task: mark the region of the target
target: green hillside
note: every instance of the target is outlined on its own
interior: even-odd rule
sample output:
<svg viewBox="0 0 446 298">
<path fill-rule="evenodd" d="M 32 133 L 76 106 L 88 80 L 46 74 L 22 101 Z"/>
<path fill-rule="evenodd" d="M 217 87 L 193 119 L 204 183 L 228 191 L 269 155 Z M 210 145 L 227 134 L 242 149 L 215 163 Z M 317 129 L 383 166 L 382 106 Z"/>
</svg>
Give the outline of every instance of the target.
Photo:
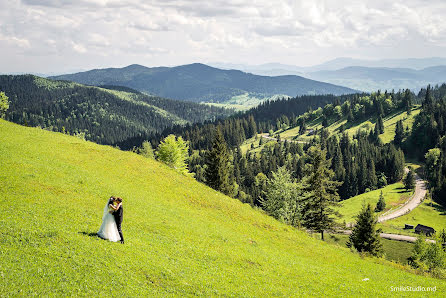
<svg viewBox="0 0 446 298">
<path fill-rule="evenodd" d="M 340 207 L 337 209 L 342 216 L 340 221 L 344 221 L 347 223 L 351 223 L 355 221 L 356 215 L 361 211 L 362 205 L 370 203 L 373 207 L 377 205 L 381 191 L 382 191 L 386 204 L 385 210 L 380 213 L 390 212 L 391 209 L 394 209 L 406 202 L 413 192 L 405 190 L 403 183 L 399 182 L 387 186 L 383 188 L 364 193 L 351 198 L 340 202 Z"/>
<path fill-rule="evenodd" d="M 36 126 L 59 132 L 65 131 L 71 134 L 84 132 L 87 139 L 101 144 L 118 145 L 122 148 L 127 140 L 133 138 L 140 138 L 144 140 L 154 133 L 159 133 L 174 125 L 181 125 L 212 120 L 229 116 L 233 111 L 221 108 L 151 96 L 127 88 L 111 86 L 104 88 L 83 85 L 65 81 L 55 81 L 31 75 L 0 75 L 0 91 L 4 91 L 9 98 L 10 104 L 6 119 L 15 123 Z"/>
<path fill-rule="evenodd" d="M 402 120 L 404 128 L 408 127 L 411 128 L 415 118 L 415 116 L 419 114 L 421 110 L 421 106 L 415 106 L 409 116 L 404 110 L 400 110 L 388 116 L 383 119 L 384 125 L 384 133 L 379 136 L 383 143 L 388 143 L 392 141 L 395 135 L 395 129 L 396 123 L 400 120 Z M 347 121 L 346 117 L 329 125 L 327 128 L 330 133 L 339 133 L 341 125 L 345 125 L 345 130 L 351 137 L 359 130 L 370 130 L 374 128 L 377 120 L 376 116 L 369 117 L 370 118 L 352 123 L 347 125 Z M 308 141 L 313 138 L 313 134 L 307 133 L 299 136 L 299 131 L 300 127 L 296 127 L 285 130 L 280 130 L 276 132 L 283 139 L 303 141 Z M 322 129 L 322 116 L 321 116 L 308 123 L 307 129 L 308 131 L 312 130 L 314 131 Z"/>
<path fill-rule="evenodd" d="M 247 205 L 218 193 L 187 177 L 178 174 L 164 165 L 129 152 L 123 152 L 111 147 L 102 146 L 65 135 L 34 128 L 27 128 L 0 120 L 0 190 L 2 215 L 0 219 L 0 257 L 0 296 L 24 295 L 142 296 L 191 295 L 248 296 L 376 296 L 389 295 L 391 287 L 410 286 L 436 287 L 437 294 L 446 291 L 446 281 L 416 275 L 402 270 L 384 260 L 361 258 L 348 250 L 324 243 L 290 227 L 280 223 Z M 99 239 L 94 235 L 100 225 L 104 205 L 110 195 L 123 196 L 125 209 L 123 229 L 127 244 L 113 243 Z"/>
</svg>

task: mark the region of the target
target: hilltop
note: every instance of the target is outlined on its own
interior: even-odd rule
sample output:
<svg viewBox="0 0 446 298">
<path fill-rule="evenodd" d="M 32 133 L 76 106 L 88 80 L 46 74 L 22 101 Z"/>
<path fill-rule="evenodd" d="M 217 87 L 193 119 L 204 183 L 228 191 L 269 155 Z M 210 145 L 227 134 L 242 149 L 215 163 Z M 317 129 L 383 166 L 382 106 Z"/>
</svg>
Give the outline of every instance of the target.
<svg viewBox="0 0 446 298">
<path fill-rule="evenodd" d="M 362 258 L 348 250 L 326 244 L 310 237 L 305 233 L 280 223 L 248 205 L 227 197 L 155 161 L 127 152 L 81 140 L 70 136 L 34 128 L 25 128 L 0 119 L 0 158 L 2 169 L 0 195 L 2 199 L 1 237 L 2 251 L 0 295 L 105 295 L 140 296 L 154 295 L 293 296 L 338 296 L 342 295 L 363 296 L 380 296 L 388 294 L 392 287 L 419 285 L 436 288 L 441 294 L 446 288 L 444 281 L 416 275 L 406 272 L 383 260 Z M 125 204 L 124 227 L 126 245 L 103 241 L 94 236 L 101 222 L 102 210 L 107 199 L 111 194 L 123 196 Z"/>
<path fill-rule="evenodd" d="M 204 64 L 196 63 L 173 67 L 159 67 L 151 68 L 138 65 L 132 65 L 122 68 L 97 69 L 79 73 L 56 76 L 50 78 L 67 80 L 90 85 L 116 85 L 129 87 L 150 94 L 180 100 L 198 102 L 245 104 L 253 105 L 253 101 L 257 103 L 270 98 L 314 94 L 332 94 L 337 95 L 355 93 L 356 90 L 308 79 L 294 75 L 272 77 L 255 75 L 237 70 L 224 70 L 208 66 Z"/>
<path fill-rule="evenodd" d="M 138 137 L 143 138 L 154 133 L 158 133 L 174 125 L 182 125 L 221 118 L 231 115 L 234 111 L 195 103 L 179 101 L 146 95 L 128 88 L 113 86 L 106 86 L 102 88 L 64 81 L 55 81 L 31 75 L 20 75 L 16 76 L 2 75 L 0 79 L 0 90 L 5 92 L 11 103 L 6 119 L 22 125 L 37 126 L 55 131 L 73 133 L 83 133 L 87 139 L 103 144 L 120 145 L 128 139 Z"/>
</svg>

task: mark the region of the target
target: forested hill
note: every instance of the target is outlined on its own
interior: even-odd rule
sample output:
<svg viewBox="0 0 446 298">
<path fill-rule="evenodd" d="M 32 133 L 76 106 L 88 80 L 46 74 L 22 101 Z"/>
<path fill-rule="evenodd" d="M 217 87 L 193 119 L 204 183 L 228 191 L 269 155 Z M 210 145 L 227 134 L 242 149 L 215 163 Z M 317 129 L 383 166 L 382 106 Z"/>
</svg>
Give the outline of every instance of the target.
<svg viewBox="0 0 446 298">
<path fill-rule="evenodd" d="M 233 112 L 230 110 L 198 104 L 150 96 L 128 89 L 117 88 L 108 86 L 109 89 L 81 85 L 81 84 L 63 81 L 55 81 L 31 75 L 21 75 L 17 76 L 3 75 L 0 79 L 0 89 L 9 97 L 10 105 L 6 119 L 16 123 L 31 126 L 39 126 L 50 130 L 83 135 L 89 140 L 102 144 L 109 144 L 113 145 L 129 138 L 161 132 L 168 127 L 177 124 L 181 125 L 215 119 L 228 116 Z"/>
<path fill-rule="evenodd" d="M 57 76 L 51 78 L 67 80 L 90 85 L 116 85 L 128 87 L 154 95 L 181 100 L 199 102 L 211 102 L 224 103 L 237 96 L 245 95 L 249 97 L 266 98 L 276 95 L 285 95 L 293 97 L 297 95 L 316 94 L 333 94 L 337 95 L 357 92 L 355 90 L 335 85 L 312 80 L 292 75 L 272 77 L 255 75 L 235 70 L 224 70 L 197 63 L 174 67 L 162 67 L 150 68 L 139 65 L 132 65 L 122 68 L 97 69 L 79 73 Z"/>
</svg>

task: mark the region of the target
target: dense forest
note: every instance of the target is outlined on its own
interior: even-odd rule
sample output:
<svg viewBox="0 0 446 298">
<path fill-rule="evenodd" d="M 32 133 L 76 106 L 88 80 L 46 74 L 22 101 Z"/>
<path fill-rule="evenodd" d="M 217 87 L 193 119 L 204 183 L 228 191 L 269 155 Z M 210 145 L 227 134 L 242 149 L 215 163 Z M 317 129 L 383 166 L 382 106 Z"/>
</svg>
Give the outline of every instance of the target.
<svg viewBox="0 0 446 298">
<path fill-rule="evenodd" d="M 410 113 L 413 106 L 419 100 L 415 94 L 408 90 L 396 92 L 378 92 L 370 94 L 355 94 L 337 97 L 332 95 L 320 96 L 305 96 L 265 103 L 247 112 L 216 122 L 169 129 L 151 140 L 155 147 L 164 135 L 173 134 L 180 135 L 189 142 L 192 150 L 189 162 L 190 170 L 194 173 L 197 180 L 207 183 L 209 157 L 214 147 L 227 148 L 229 164 L 227 177 L 230 190 L 225 192 L 250 204 L 261 205 L 261 200 L 266 190 L 267 181 L 281 168 L 285 168 L 290 174 L 292 179 L 300 180 L 308 174 L 307 165 L 310 159 L 309 150 L 316 146 L 325 152 L 326 157 L 330 162 L 330 168 L 334 173 L 334 180 L 342 182 L 337 189 L 341 200 L 399 181 L 403 176 L 405 142 L 408 136 L 404 127 L 396 138 L 401 140 L 383 145 L 378 136 L 384 132 L 383 117 L 403 111 Z M 343 119 L 348 120 L 332 135 L 327 129 L 323 128 L 315 132 L 312 140 L 308 143 L 302 143 L 260 138 L 260 148 L 244 153 L 240 147 L 245 140 L 254 137 L 259 138 L 258 133 L 272 132 L 300 126 L 302 133 L 306 133 L 304 124 L 315 119 L 321 119 L 324 126 Z M 351 137 L 343 130 L 368 118 L 375 118 L 377 125 L 370 130 L 359 131 Z M 216 138 L 225 144 L 217 146 L 215 142 Z"/>
<path fill-rule="evenodd" d="M 2 75 L 0 79 L 0 89 L 9 97 L 10 105 L 6 119 L 15 123 L 33 126 L 38 126 L 46 129 L 73 134 L 80 134 L 90 140 L 102 144 L 116 145 L 125 140 L 133 137 L 148 136 L 154 133 L 160 132 L 173 125 L 200 122 L 229 116 L 233 111 L 216 107 L 149 96 L 133 90 L 117 87 L 105 86 L 105 88 L 92 87 L 64 81 L 54 81 L 30 75 L 22 75 L 18 76 Z"/>
<path fill-rule="evenodd" d="M 446 128 L 445 124 L 446 110 L 446 84 L 432 88 L 429 86 L 425 89 L 420 90 L 419 97 L 424 99 L 422 103 L 422 109 L 419 115 L 417 115 L 412 131 L 406 142 L 407 153 L 420 159 L 426 162 L 426 176 L 434 199 L 446 206 Z"/>
</svg>

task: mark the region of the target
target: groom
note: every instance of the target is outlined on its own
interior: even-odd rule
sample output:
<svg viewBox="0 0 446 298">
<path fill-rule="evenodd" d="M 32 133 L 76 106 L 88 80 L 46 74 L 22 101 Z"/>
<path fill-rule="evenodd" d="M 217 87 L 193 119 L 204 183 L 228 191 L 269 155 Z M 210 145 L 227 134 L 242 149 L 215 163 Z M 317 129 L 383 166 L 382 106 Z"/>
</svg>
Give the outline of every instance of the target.
<svg viewBox="0 0 446 298">
<path fill-rule="evenodd" d="M 124 240 L 122 232 L 121 226 L 123 219 L 123 213 L 122 198 L 118 197 L 114 199 L 118 204 L 116 210 L 112 213 L 116 222 L 117 228 L 121 239 L 121 243 L 124 244 Z"/>
</svg>

